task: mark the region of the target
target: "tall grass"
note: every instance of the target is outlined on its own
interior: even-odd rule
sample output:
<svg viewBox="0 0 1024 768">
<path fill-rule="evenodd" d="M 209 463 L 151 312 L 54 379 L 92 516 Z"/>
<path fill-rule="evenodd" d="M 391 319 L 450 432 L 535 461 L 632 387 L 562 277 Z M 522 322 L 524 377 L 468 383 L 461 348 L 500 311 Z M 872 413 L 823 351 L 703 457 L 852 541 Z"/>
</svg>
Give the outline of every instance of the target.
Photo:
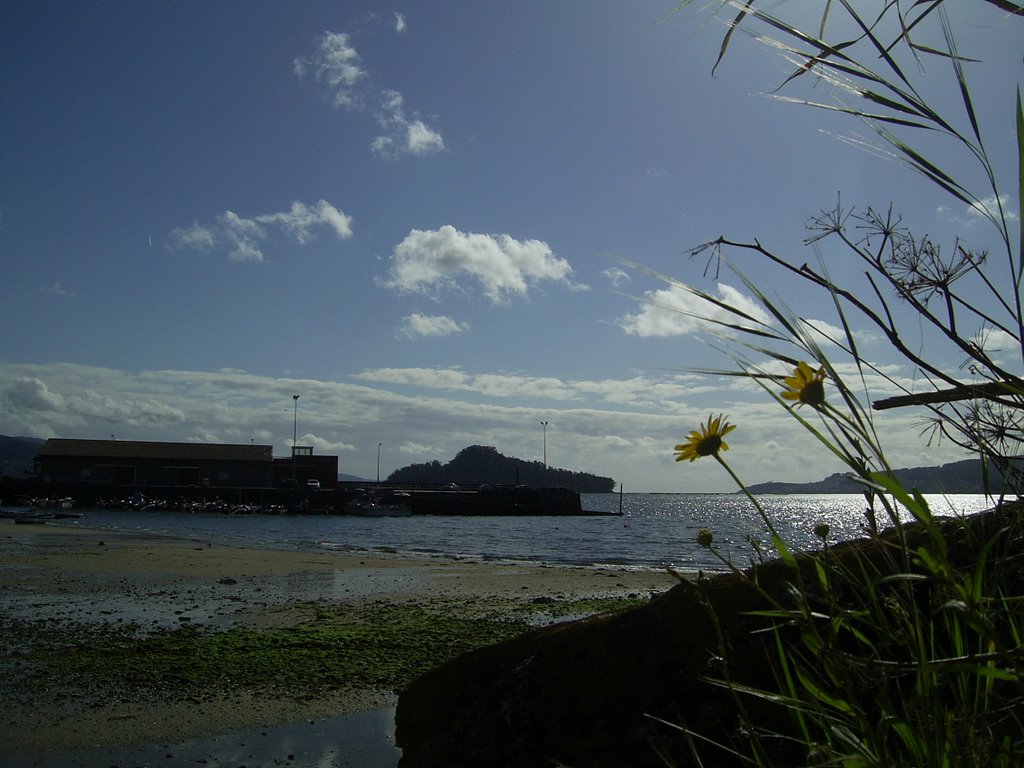
<svg viewBox="0 0 1024 768">
<path fill-rule="evenodd" d="M 698 734 L 688 733 L 696 764 L 883 766 L 1015 766 L 1024 764 L 1024 529 L 1017 458 L 1024 435 L 1024 382 L 1017 373 L 1024 358 L 1024 246 L 1010 201 L 1024 197 L 1024 113 L 1018 87 L 1011 126 L 977 109 L 969 83 L 970 58 L 959 50 L 947 2 L 821 0 L 815 25 L 802 27 L 780 15 L 796 4 L 804 14 L 812 2 L 770 4 L 724 0 L 710 5 L 728 21 L 716 66 L 727 56 L 737 31 L 747 32 L 786 56 L 793 69 L 776 92 L 777 98 L 851 116 L 875 133 L 871 149 L 902 163 L 953 199 L 978 210 L 996 236 L 992 253 L 959 239 L 946 249 L 903 224 L 894 204 L 860 209 L 837 203 L 810 220 L 806 242 L 814 248 L 827 239 L 862 267 L 866 288 L 855 288 L 832 279 L 826 262 L 792 262 L 758 241 L 744 242 L 723 236 L 692 250 L 716 270 L 729 269 L 761 304 L 771 320 L 763 322 L 684 282 L 657 275 L 714 306 L 717 326 L 732 349 L 736 368 L 705 373 L 750 378 L 800 424 L 821 447 L 840 458 L 864 487 L 869 544 L 855 549 L 829 547 L 827 530 L 820 530 L 824 548 L 813 554 L 795 555 L 773 534 L 773 542 L 791 577 L 785 594 L 765 594 L 764 626 L 775 688 L 751 688 L 726 677 L 707 680 L 750 702 L 732 744 L 710 744 Z M 875 427 L 877 412 L 893 407 L 919 408 L 934 439 L 950 440 L 981 459 L 995 511 L 976 519 L 938 520 L 921 494 L 898 483 Z M 829 296 L 842 334 L 831 339 L 827 356 L 809 324 L 746 277 L 732 257 L 755 257 Z M 855 331 L 867 327 L 882 335 L 928 387 L 911 390 L 861 353 Z M 746 489 L 720 453 L 721 417 L 677 447 L 680 459 L 714 458 Z M 960 108 L 945 115 L 923 96 L 917 82 L 923 67 L 944 68 Z M 937 354 L 908 345 L 906 323 L 928 327 L 965 362 L 951 371 Z M 1019 166 L 999 169 L 987 150 L 987 131 L 1016 132 Z M 957 0 L 958 8 L 997 10 L 1013 25 L 1024 15 L 1021 5 L 1003 0 Z M 832 102 L 785 96 L 783 90 L 809 77 L 830 87 Z M 1008 364 L 990 352 L 983 336 L 992 332 L 1013 341 L 1016 361 Z M 900 394 L 868 404 L 869 381 L 882 379 Z M 933 156 L 915 136 L 945 138 L 943 154 Z M 702 532 L 700 543 L 715 551 L 712 532 Z M 773 710 L 786 712 L 788 726 L 778 727 Z M 742 573 L 758 589 L 757 566 Z M 969 167 L 968 181 L 946 169 Z M 771 531 L 772 523 L 748 492 Z"/>
</svg>

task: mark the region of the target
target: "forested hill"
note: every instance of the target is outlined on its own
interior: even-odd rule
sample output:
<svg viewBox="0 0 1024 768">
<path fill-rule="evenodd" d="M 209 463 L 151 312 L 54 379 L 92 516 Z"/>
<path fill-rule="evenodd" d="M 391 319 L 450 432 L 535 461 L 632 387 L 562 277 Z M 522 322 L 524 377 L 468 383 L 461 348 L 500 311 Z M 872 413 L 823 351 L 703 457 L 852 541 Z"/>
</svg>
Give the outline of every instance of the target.
<svg viewBox="0 0 1024 768">
<path fill-rule="evenodd" d="M 446 464 L 435 461 L 412 465 L 396 470 L 386 480 L 391 483 L 407 483 L 411 484 L 430 483 L 446 484 L 451 483 L 468 486 L 487 484 L 496 485 L 528 485 L 534 487 L 566 487 L 582 493 L 601 493 L 614 491 L 615 482 L 612 478 L 544 466 L 541 462 L 523 460 L 502 455 L 494 447 L 476 445 L 465 448 Z"/>
<path fill-rule="evenodd" d="M 938 466 L 909 468 L 896 470 L 895 474 L 906 489 L 919 489 L 923 493 L 985 493 L 980 460 L 969 459 Z M 772 493 L 776 494 L 799 493 L 817 494 L 822 493 L 860 493 L 864 486 L 849 478 L 849 473 L 837 473 L 819 481 L 804 483 L 768 482 L 749 486 L 752 493 Z M 1001 481 L 998 473 L 989 479 L 989 490 L 997 492 L 1001 489 Z"/>
</svg>

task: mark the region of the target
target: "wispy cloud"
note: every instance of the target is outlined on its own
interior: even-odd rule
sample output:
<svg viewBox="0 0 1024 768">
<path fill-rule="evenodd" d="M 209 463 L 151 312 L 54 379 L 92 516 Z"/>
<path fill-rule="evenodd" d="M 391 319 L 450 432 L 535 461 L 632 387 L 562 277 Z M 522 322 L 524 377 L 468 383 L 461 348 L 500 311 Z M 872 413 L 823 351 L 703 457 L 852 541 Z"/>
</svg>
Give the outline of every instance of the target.
<svg viewBox="0 0 1024 768">
<path fill-rule="evenodd" d="M 76 292 L 67 290 L 61 283 L 55 281 L 48 287 L 39 289 L 42 294 L 64 297 L 74 297 Z"/>
<path fill-rule="evenodd" d="M 195 250 L 209 253 L 221 247 L 228 249 L 228 258 L 235 261 L 263 262 L 265 258 L 261 245 L 274 228 L 290 236 L 302 246 L 311 241 L 316 228 L 325 227 L 330 230 L 340 239 L 346 239 L 352 236 L 352 219 L 323 199 L 311 207 L 296 200 L 288 211 L 259 215 L 247 218 L 228 210 L 219 215 L 214 224 L 202 225 L 195 223 L 188 227 L 175 229 L 170 233 L 169 240 L 171 247 L 178 250 Z"/>
<path fill-rule="evenodd" d="M 447 316 L 433 316 L 420 313 L 414 313 L 403 318 L 399 328 L 399 335 L 408 338 L 437 337 L 444 337 L 468 331 L 470 327 L 468 323 L 457 321 Z"/>
<path fill-rule="evenodd" d="M 379 156 L 392 159 L 405 155 L 423 156 L 435 154 L 445 149 L 443 138 L 439 130 L 431 126 L 418 114 L 407 112 L 403 95 L 394 89 L 383 88 L 374 84 L 348 34 L 327 31 L 317 40 L 312 54 L 294 59 L 293 71 L 300 79 L 309 75 L 326 87 L 325 99 L 335 107 L 371 115 L 384 132 L 370 143 L 372 151 Z M 395 30 L 400 33 L 406 29 L 405 17 L 395 13 Z"/>
<path fill-rule="evenodd" d="M 617 267 L 613 267 L 602 272 L 602 275 L 608 279 L 612 287 L 618 289 L 631 280 L 629 274 L 625 271 Z"/>
<path fill-rule="evenodd" d="M 972 205 L 966 206 L 961 214 L 948 206 L 940 205 L 935 211 L 942 220 L 952 222 L 962 227 L 969 228 L 990 216 L 997 218 L 1000 207 L 1007 221 L 1020 221 L 1020 211 L 1013 208 L 1011 196 L 1003 194 L 998 197 L 990 196 Z"/>
<path fill-rule="evenodd" d="M 570 287 L 577 287 L 570 280 L 573 270 L 566 260 L 556 256 L 547 244 L 538 240 L 517 240 L 508 235 L 463 233 L 448 224 L 436 230 L 414 230 L 394 249 L 389 277 L 382 282 L 386 287 L 401 292 L 435 292 L 444 287 L 457 287 L 464 276 L 482 285 L 485 296 L 496 304 L 506 303 L 510 296 L 527 297 L 531 287 L 542 281 L 560 282 Z"/>
<path fill-rule="evenodd" d="M 486 373 L 470 374 L 459 368 L 380 368 L 363 371 L 355 377 L 360 380 L 380 384 L 398 385 L 429 391 L 471 393 L 475 395 L 500 399 L 541 399 L 559 402 L 597 402 L 622 406 L 675 410 L 682 401 L 702 391 L 691 374 L 677 374 L 656 378 L 637 376 L 627 379 L 583 380 L 567 380 L 556 377 L 540 377 L 509 373 Z"/>
</svg>

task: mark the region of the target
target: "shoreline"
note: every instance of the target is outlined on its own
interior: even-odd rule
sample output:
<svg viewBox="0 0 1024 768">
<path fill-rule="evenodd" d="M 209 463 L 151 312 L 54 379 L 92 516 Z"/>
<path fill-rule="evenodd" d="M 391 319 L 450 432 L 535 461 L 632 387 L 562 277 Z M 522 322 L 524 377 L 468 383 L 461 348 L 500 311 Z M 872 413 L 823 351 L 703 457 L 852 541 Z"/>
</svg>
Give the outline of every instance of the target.
<svg viewBox="0 0 1024 768">
<path fill-rule="evenodd" d="M 672 587 L 677 580 L 667 572 L 613 568 L 418 558 L 379 552 L 318 552 L 245 548 L 137 532 L 83 528 L 75 524 L 25 526 L 0 523 L 0 618 L 39 633 L 62 654 L 75 639 L 61 634 L 129 629 L 135 635 L 171 633 L 186 627 L 209 633 L 282 631 L 307 628 L 328 616 L 339 620 L 366 610 L 367 616 L 422 615 L 439 624 L 509 615 L 536 625 L 573 615 L 573 600 L 641 600 Z M 28 697 L 7 685 L 1 686 L 5 715 L 0 731 L 10 751 L 38 755 L 56 750 L 128 748 L 257 728 L 283 727 L 394 706 L 395 690 L 346 685 L 344 680 L 285 695 L 233 690 L 179 700 L 158 693 L 140 700 L 107 695 L 84 705 L 61 689 L 67 681 L 53 680 Z M 6 672 L 31 666 L 7 640 L 1 660 Z"/>
</svg>

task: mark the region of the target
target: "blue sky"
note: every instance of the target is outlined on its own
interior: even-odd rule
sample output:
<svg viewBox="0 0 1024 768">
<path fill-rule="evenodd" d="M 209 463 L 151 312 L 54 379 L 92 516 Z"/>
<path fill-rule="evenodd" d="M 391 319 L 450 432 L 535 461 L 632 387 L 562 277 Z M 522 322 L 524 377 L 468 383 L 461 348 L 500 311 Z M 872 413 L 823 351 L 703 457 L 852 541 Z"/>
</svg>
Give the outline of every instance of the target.
<svg viewBox="0 0 1024 768">
<path fill-rule="evenodd" d="M 732 366 L 692 321 L 637 299 L 673 300 L 663 283 L 622 263 L 630 260 L 745 303 L 748 292 L 725 272 L 717 282 L 687 250 L 718 235 L 759 240 L 800 263 L 818 257 L 802 243 L 806 218 L 836 202 L 897 208 L 915 229 L 947 244 L 959 235 L 984 248 L 995 233 L 905 168 L 837 139 L 868 132 L 851 119 L 766 98 L 790 69 L 778 53 L 739 37 L 714 78 L 711 72 L 723 27 L 687 12 L 662 20 L 675 3 L 577 0 L 496 4 L 452 0 L 403 4 L 311 2 L 6 2 L 0 13 L 0 311 L 0 434 L 271 443 L 280 456 L 289 452 L 298 393 L 298 442 L 340 457 L 341 472 L 374 478 L 380 442 L 382 475 L 412 462 L 449 459 L 466 445 L 483 444 L 524 459 L 541 459 L 544 420 L 550 464 L 614 477 L 630 491 L 732 490 L 718 467 L 674 464 L 672 446 L 711 413 L 725 412 L 738 424 L 729 458 L 745 480 L 813 480 L 840 469 L 761 390 L 738 381 L 695 376 L 692 368 Z M 989 150 L 1013 170 L 1013 97 L 1021 72 L 1020 25 L 989 11 L 970 18 L 959 45 L 987 61 L 968 71 L 991 128 Z M 918 437 L 920 413 L 888 412 L 878 422 L 897 467 L 961 458 L 952 445 L 928 446 Z M 806 317 L 837 322 L 825 298 L 747 259 L 743 270 Z M 914 374 L 867 334 L 865 353 L 911 387 Z M 821 247 L 834 277 L 857 279 L 848 255 Z M 935 65 L 924 74 L 948 104 L 948 71 Z M 953 370 L 960 360 L 936 347 L 934 354 Z M 1016 221 L 1019 200 L 1004 200 Z"/>
</svg>

